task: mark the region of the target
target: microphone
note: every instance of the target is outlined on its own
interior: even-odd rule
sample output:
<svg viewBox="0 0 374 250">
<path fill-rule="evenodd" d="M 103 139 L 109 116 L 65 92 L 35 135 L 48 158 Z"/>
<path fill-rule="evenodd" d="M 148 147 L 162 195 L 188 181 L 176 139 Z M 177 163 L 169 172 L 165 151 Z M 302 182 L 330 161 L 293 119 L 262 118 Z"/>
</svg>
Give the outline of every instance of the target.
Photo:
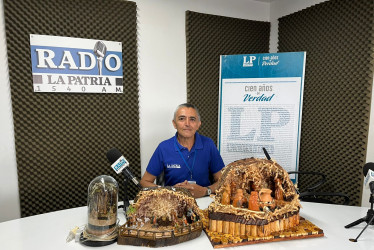
<svg viewBox="0 0 374 250">
<path fill-rule="evenodd" d="M 106 45 L 101 41 L 97 41 L 95 45 L 93 50 L 95 55 L 97 56 L 98 66 L 99 75 L 102 75 L 102 61 L 105 56 L 107 49 Z"/>
<path fill-rule="evenodd" d="M 370 208 L 367 212 L 366 216 L 355 221 L 345 226 L 345 228 L 349 228 L 357 225 L 363 222 L 366 222 L 367 224 L 355 239 L 348 239 L 353 242 L 357 242 L 358 239 L 361 235 L 366 229 L 369 225 L 374 225 L 374 212 L 373 208 L 374 198 L 374 163 L 369 162 L 364 165 L 363 169 L 363 173 L 365 177 L 364 182 L 364 186 L 368 187 L 369 186 L 371 192 L 369 202 L 371 203 L 371 207 Z"/>
<path fill-rule="evenodd" d="M 365 177 L 364 181 L 364 185 L 366 188 L 370 186 L 371 191 L 373 192 L 374 190 L 372 190 L 374 185 L 374 163 L 370 162 L 368 163 L 366 163 L 363 168 L 363 173 Z"/>
<path fill-rule="evenodd" d="M 117 148 L 111 148 L 107 153 L 107 158 L 108 160 L 111 164 L 111 166 L 116 173 L 119 174 L 123 171 L 128 178 L 132 180 L 135 185 L 136 185 L 140 188 L 142 188 L 142 187 L 137 179 L 130 170 L 129 167 L 129 163 L 120 152 Z"/>
</svg>

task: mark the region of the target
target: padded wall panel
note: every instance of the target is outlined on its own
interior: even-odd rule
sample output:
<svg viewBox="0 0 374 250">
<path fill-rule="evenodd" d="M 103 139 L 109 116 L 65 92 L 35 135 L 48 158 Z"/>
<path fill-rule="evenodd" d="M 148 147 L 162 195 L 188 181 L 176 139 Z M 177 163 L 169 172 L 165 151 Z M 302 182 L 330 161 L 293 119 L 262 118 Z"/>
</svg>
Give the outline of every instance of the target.
<svg viewBox="0 0 374 250">
<path fill-rule="evenodd" d="M 120 201 L 123 197 L 123 176 L 118 176 L 111 168 L 106 158 L 106 152 L 112 147 L 117 147 L 130 162 L 130 167 L 136 176 L 140 177 L 140 160 L 137 51 L 137 20 L 136 3 L 118 0 L 4 0 L 7 45 L 14 124 L 20 199 L 22 217 L 62 209 L 86 205 L 88 185 L 93 178 L 103 174 L 110 175 L 117 179 L 121 188 Z M 29 34 L 39 34 L 82 38 L 122 42 L 124 94 L 34 93 L 32 81 Z M 137 189 L 131 184 L 131 198 L 136 194 Z"/>
<path fill-rule="evenodd" d="M 366 0 L 331 0 L 279 19 L 279 41 L 278 48 L 280 52 L 297 51 L 306 51 L 306 66 L 301 135 L 300 156 L 300 170 L 309 171 L 318 171 L 327 174 L 327 183 L 322 186 L 321 191 L 334 191 L 346 193 L 350 196 L 352 205 L 360 205 L 363 175 L 362 168 L 365 162 L 369 120 L 373 74 L 374 28 L 374 2 Z M 317 180 L 308 177 L 299 179 L 299 187 L 304 188 Z"/>
<path fill-rule="evenodd" d="M 263 53 L 269 53 L 270 22 L 254 21 L 199 13 L 188 11 L 186 13 L 186 31 L 187 53 L 187 100 L 198 107 L 202 118 L 202 125 L 199 131 L 200 133 L 213 139 L 217 144 L 218 126 L 219 84 L 219 79 L 220 55 Z"/>
</svg>

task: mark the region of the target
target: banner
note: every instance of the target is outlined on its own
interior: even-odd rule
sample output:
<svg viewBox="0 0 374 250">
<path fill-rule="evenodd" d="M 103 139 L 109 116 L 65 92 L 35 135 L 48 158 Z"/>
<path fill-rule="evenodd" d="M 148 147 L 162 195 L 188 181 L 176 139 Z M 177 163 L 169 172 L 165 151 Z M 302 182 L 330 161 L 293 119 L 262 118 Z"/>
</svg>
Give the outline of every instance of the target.
<svg viewBox="0 0 374 250">
<path fill-rule="evenodd" d="M 122 55 L 122 42 L 105 41 L 77 38 L 40 35 L 30 34 L 30 40 L 31 56 L 33 80 L 34 92 L 100 93 L 123 93 L 123 78 Z"/>
<path fill-rule="evenodd" d="M 220 60 L 220 79 L 218 147 L 224 161 L 225 165 L 237 160 L 250 157 L 265 158 L 263 147 L 267 150 L 271 158 L 281 165 L 287 171 L 293 171 L 298 169 L 298 162 L 301 126 L 303 91 L 306 52 L 292 52 L 287 53 L 250 54 L 246 55 L 221 55 Z"/>
</svg>

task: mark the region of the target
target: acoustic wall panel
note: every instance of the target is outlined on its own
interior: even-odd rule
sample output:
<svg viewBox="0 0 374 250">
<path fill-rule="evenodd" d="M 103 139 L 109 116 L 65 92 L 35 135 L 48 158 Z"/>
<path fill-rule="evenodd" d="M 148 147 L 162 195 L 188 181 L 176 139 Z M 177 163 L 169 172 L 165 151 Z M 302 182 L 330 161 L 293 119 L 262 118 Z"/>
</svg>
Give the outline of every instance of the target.
<svg viewBox="0 0 374 250">
<path fill-rule="evenodd" d="M 120 200 L 123 199 L 123 176 L 116 175 L 106 158 L 106 152 L 113 147 L 118 148 L 125 156 L 130 163 L 130 167 L 136 176 L 140 177 L 139 113 L 138 104 L 137 14 L 135 2 L 116 0 L 4 0 L 5 21 L 14 125 L 21 211 L 21 217 L 85 205 L 87 201 L 87 189 L 91 180 L 100 175 L 110 175 L 117 179 L 120 187 Z M 124 89 L 122 94 L 41 93 L 34 93 L 31 69 L 29 34 L 35 34 L 82 38 L 122 42 L 123 82 Z M 130 198 L 135 196 L 137 188 L 131 184 L 130 188 Z"/>
<path fill-rule="evenodd" d="M 186 31 L 187 53 L 187 100 L 198 107 L 202 118 L 202 125 L 199 131 L 200 133 L 213 139 L 217 144 L 218 124 L 219 78 L 220 55 L 263 53 L 269 53 L 270 22 L 264 22 L 233 18 L 187 11 L 186 14 Z"/>
<path fill-rule="evenodd" d="M 331 191 L 347 193 L 350 197 L 352 205 L 360 205 L 363 175 L 362 168 L 365 163 L 373 76 L 374 26 L 374 2 L 366 0 L 331 0 L 292 14 L 279 19 L 279 41 L 278 48 L 280 52 L 297 51 L 306 51 L 306 67 L 303 106 L 299 170 L 324 172 L 327 176 L 327 183 L 322 186 L 320 191 Z M 317 178 L 308 177 L 299 179 L 299 185 L 302 189 L 316 182 Z"/>
</svg>

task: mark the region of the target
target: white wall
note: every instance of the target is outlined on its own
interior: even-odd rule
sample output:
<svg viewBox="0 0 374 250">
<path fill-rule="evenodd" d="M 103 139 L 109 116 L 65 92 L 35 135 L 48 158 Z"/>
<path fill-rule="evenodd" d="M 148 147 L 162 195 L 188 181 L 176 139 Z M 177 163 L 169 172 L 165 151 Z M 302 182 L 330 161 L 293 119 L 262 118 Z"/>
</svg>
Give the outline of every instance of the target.
<svg viewBox="0 0 374 250">
<path fill-rule="evenodd" d="M 140 105 L 140 132 L 142 175 L 144 172 L 148 161 L 159 142 L 172 136 L 174 131 L 171 121 L 174 110 L 177 105 L 186 101 L 186 52 L 185 29 L 185 11 L 189 10 L 204 13 L 261 21 L 272 21 L 270 46 L 271 52 L 276 52 L 277 30 L 277 18 L 305 8 L 322 1 L 304 0 L 278 0 L 270 4 L 248 0 L 133 0 L 138 5 L 139 63 Z M 15 155 L 12 113 L 6 55 L 3 9 L 3 2 L 0 0 L 0 121 L 0 174 L 1 187 L 0 192 L 0 222 L 20 217 L 16 161 Z M 372 153 L 374 149 L 374 139 L 371 135 L 368 141 Z M 373 136 L 374 131 L 370 131 Z"/>
</svg>

